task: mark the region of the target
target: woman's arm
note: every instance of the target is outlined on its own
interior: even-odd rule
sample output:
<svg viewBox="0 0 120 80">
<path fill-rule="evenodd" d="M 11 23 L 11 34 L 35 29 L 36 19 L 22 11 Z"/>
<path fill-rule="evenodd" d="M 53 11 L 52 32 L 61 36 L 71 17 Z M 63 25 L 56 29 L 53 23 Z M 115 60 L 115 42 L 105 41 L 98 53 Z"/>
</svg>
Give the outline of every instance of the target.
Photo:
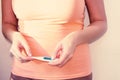
<svg viewBox="0 0 120 80">
<path fill-rule="evenodd" d="M 79 32 L 79 30 L 71 33 L 64 38 L 57 46 L 54 54 L 54 57 L 52 57 L 56 60 L 54 60 L 51 62 L 49 63 L 52 65 L 56 65 L 61 66 L 65 64 L 69 59 L 71 59 L 72 56 L 76 47 L 81 44 L 85 43 L 89 43 L 93 42 L 99 38 L 106 32 L 107 28 L 107 24 L 106 15 L 105 13 L 103 0 L 85 0 L 89 15 L 90 21 L 90 25 L 86 28 L 84 30 L 80 30 Z M 57 60 L 54 58 L 61 52 L 62 52 L 60 56 L 61 57 L 57 59 Z"/>
<path fill-rule="evenodd" d="M 86 4 L 88 11 L 90 21 L 90 25 L 85 29 L 83 31 L 79 31 L 73 34 L 75 34 L 77 35 L 72 37 L 76 38 L 74 40 L 76 45 L 83 43 L 89 43 L 93 42 L 98 39 L 106 32 L 107 28 L 107 21 L 105 11 L 104 4 L 103 0 L 85 0 L 86 2 Z"/>
<path fill-rule="evenodd" d="M 2 0 L 2 31 L 5 37 L 8 41 L 12 42 L 12 45 L 10 50 L 11 52 L 15 57 L 23 62 L 25 62 L 29 60 L 31 60 L 25 56 L 24 57 L 21 53 L 21 49 L 24 49 L 29 57 L 30 56 L 31 56 L 30 48 L 29 47 L 26 40 L 24 38 L 21 33 L 19 33 L 17 29 L 18 27 L 18 21 L 13 11 L 12 6 L 12 0 Z"/>
<path fill-rule="evenodd" d="M 2 0 L 2 31 L 5 37 L 8 41 L 12 42 L 12 37 L 14 32 L 17 32 L 17 28 L 18 24 L 17 26 L 18 22 L 17 19 L 14 13 L 13 14 L 12 5 L 12 0 Z"/>
</svg>

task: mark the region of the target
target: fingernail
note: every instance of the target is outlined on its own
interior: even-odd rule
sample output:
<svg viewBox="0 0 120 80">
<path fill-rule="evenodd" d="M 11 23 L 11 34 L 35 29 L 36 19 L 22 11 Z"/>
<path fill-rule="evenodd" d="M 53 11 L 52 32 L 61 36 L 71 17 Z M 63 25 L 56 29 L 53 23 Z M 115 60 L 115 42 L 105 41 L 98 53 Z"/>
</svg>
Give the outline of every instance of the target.
<svg viewBox="0 0 120 80">
<path fill-rule="evenodd" d="M 33 55 L 30 53 L 27 55 L 31 57 Z"/>
<path fill-rule="evenodd" d="M 26 54 L 30 57 L 32 56 L 31 53 Z"/>
<path fill-rule="evenodd" d="M 60 54 L 59 52 L 56 56 L 56 58 L 60 58 Z"/>
<path fill-rule="evenodd" d="M 32 55 L 33 54 L 29 54 L 30 58 Z"/>
<path fill-rule="evenodd" d="M 51 60 L 54 60 L 54 56 L 50 57 L 53 59 Z"/>
</svg>

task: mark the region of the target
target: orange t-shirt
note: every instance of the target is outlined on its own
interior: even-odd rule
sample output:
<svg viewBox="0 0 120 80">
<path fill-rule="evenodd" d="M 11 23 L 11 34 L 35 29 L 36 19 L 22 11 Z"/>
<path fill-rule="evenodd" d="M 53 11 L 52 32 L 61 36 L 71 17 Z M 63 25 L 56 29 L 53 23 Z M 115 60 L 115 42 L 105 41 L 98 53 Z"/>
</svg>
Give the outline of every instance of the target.
<svg viewBox="0 0 120 80">
<path fill-rule="evenodd" d="M 84 14 L 85 4 L 84 0 L 12 0 L 12 4 L 13 10 L 15 14 L 18 19 L 19 30 L 23 35 L 27 41 L 30 47 L 33 56 L 52 56 L 52 54 L 57 44 L 60 41 L 67 35 L 72 32 L 78 30 L 85 30 L 83 29 L 84 25 Z M 20 76 L 33 78 L 38 79 L 52 80 L 57 79 L 66 79 L 78 77 L 82 77 L 87 75 L 91 73 L 90 55 L 89 50 L 88 44 L 86 43 L 87 44 L 82 44 L 77 47 L 71 60 L 62 67 L 52 66 L 47 63 L 48 62 L 43 62 L 38 60 L 34 60 L 26 63 L 22 63 L 20 62 L 16 59 L 14 59 L 14 62 L 12 72 L 13 73 Z"/>
</svg>

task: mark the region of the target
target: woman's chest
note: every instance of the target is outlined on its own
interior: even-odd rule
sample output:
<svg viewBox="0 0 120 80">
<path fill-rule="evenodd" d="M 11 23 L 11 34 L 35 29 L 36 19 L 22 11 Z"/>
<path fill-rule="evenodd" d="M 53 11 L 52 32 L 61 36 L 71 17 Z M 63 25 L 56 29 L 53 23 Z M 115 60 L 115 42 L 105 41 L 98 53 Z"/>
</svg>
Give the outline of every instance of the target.
<svg viewBox="0 0 120 80">
<path fill-rule="evenodd" d="M 52 19 L 50 18 L 54 19 L 53 18 L 57 19 L 61 18 L 59 19 L 70 19 L 68 18 L 75 16 L 73 17 L 77 16 L 75 17 L 80 17 L 81 13 L 82 15 L 84 11 L 84 0 L 13 0 L 12 5 L 13 5 L 13 9 L 15 13 L 18 18 L 31 19 L 47 19 L 45 18 L 49 19 L 47 18 Z"/>
</svg>

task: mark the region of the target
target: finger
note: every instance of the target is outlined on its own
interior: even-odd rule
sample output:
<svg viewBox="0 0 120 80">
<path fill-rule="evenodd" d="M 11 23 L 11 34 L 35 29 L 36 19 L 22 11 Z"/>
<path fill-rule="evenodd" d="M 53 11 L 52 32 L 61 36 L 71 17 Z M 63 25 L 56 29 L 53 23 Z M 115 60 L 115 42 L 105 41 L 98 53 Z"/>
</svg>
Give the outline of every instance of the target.
<svg viewBox="0 0 120 80">
<path fill-rule="evenodd" d="M 55 66 L 57 66 L 59 61 L 59 59 L 57 58 L 53 60 L 48 63 L 49 64 Z"/>
<path fill-rule="evenodd" d="M 26 53 L 28 56 L 32 56 L 30 48 L 26 40 L 23 39 L 21 42 L 22 45 L 20 46 L 23 46 L 24 50 L 25 48 Z"/>
<path fill-rule="evenodd" d="M 12 49 L 10 50 L 13 55 L 20 61 L 23 62 L 32 60 L 28 57 L 26 57 L 22 55 L 18 48 L 12 47 Z"/>
<path fill-rule="evenodd" d="M 55 58 L 59 58 L 60 56 L 60 52 L 62 49 L 62 45 L 58 44 L 56 47 L 54 52 L 53 53 L 52 59 L 54 60 Z"/>
<path fill-rule="evenodd" d="M 59 65 L 64 63 L 64 62 L 69 56 L 70 55 L 66 52 L 63 52 L 60 57 L 59 60 Z"/>
<path fill-rule="evenodd" d="M 15 53 L 18 53 L 16 49 L 15 51 L 12 52 L 15 57 L 21 62 L 23 63 L 26 62 L 33 60 L 32 59 L 28 57 L 24 57 L 24 56 L 20 54 L 21 55 Z"/>
<path fill-rule="evenodd" d="M 49 64 L 57 66 L 63 64 L 65 60 L 66 58 L 67 60 L 68 55 L 64 53 L 62 53 L 60 57 L 61 58 L 58 58 L 54 60 L 52 60 Z"/>
<path fill-rule="evenodd" d="M 22 62 L 23 63 L 28 62 L 34 59 L 28 58 L 26 56 L 26 59 L 24 59 L 20 57 L 19 59 L 21 63 Z"/>
<path fill-rule="evenodd" d="M 17 55 L 15 50 L 11 48 L 10 51 L 15 58 L 19 60 L 19 56 Z"/>
<path fill-rule="evenodd" d="M 67 60 L 66 58 L 65 61 L 61 64 L 57 66 L 61 67 L 67 63 L 72 57 L 72 56 L 71 54 L 68 58 L 67 56 Z"/>
</svg>

